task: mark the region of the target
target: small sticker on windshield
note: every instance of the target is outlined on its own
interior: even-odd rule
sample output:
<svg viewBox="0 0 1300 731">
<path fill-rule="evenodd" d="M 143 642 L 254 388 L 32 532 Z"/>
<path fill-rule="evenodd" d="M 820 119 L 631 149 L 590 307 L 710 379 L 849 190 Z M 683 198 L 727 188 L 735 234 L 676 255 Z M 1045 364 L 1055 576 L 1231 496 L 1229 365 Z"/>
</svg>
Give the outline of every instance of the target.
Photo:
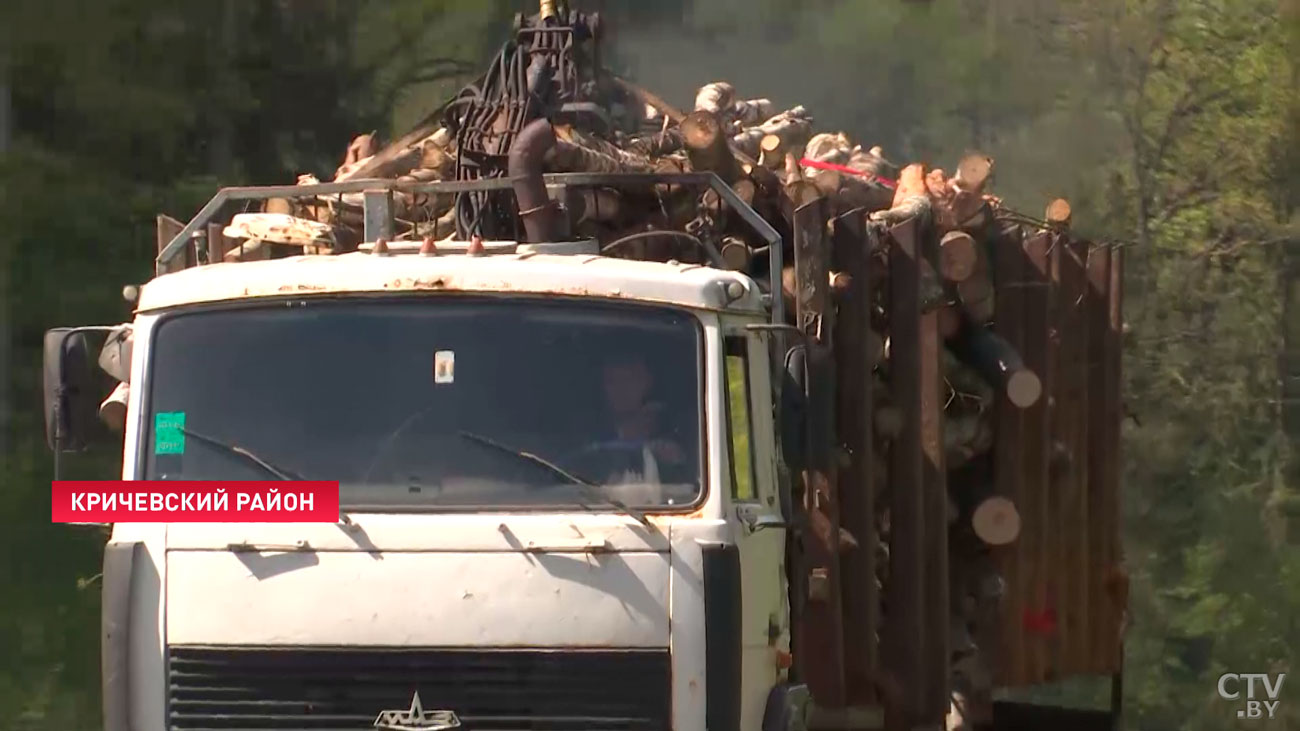
<svg viewBox="0 0 1300 731">
<path fill-rule="evenodd" d="M 446 384 L 454 382 L 455 355 L 453 351 L 439 351 L 435 353 L 434 362 L 434 379 L 436 384 Z"/>
<path fill-rule="evenodd" d="M 183 454 L 185 450 L 185 412 L 161 412 L 156 414 L 154 432 L 154 451 L 156 455 Z"/>
</svg>

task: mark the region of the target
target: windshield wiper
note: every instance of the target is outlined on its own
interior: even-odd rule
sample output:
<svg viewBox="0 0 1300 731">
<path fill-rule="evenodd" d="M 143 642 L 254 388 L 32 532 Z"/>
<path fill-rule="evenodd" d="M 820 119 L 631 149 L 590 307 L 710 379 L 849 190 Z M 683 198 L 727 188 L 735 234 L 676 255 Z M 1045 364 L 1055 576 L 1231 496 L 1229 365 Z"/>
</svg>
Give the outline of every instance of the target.
<svg viewBox="0 0 1300 731">
<path fill-rule="evenodd" d="M 303 477 L 292 471 L 276 466 L 245 448 L 213 437 L 197 433 L 185 427 L 181 427 L 180 432 L 201 442 L 218 448 L 226 453 L 235 455 L 256 466 L 268 474 L 282 481 L 305 481 Z M 340 506 L 339 521 L 344 524 L 352 525 L 351 519 Z"/>
<path fill-rule="evenodd" d="M 244 448 L 216 438 L 197 433 L 187 428 L 183 427 L 179 430 L 184 434 L 209 445 L 217 447 L 229 454 L 233 454 L 258 467 L 263 471 L 272 476 L 284 481 L 301 481 L 303 478 L 285 469 L 276 466 Z"/>
<path fill-rule="evenodd" d="M 615 508 L 633 518 L 646 527 L 653 528 L 652 524 L 643 513 L 614 498 L 602 494 L 599 486 L 567 471 L 555 464 L 537 455 L 513 448 L 477 434 L 462 431 L 458 434 L 464 438 L 540 466 L 580 488 L 591 499 L 596 500 Z M 590 505 L 580 503 L 581 507 L 591 509 Z"/>
</svg>

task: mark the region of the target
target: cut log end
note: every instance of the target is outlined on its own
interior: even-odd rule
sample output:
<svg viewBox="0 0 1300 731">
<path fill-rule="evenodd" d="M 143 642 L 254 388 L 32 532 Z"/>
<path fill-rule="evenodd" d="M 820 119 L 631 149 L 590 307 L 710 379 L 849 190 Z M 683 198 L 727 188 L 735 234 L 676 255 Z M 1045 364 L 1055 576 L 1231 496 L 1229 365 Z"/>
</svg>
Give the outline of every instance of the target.
<svg viewBox="0 0 1300 731">
<path fill-rule="evenodd" d="M 719 118 L 715 114 L 705 111 L 697 111 L 688 115 L 681 123 L 681 128 L 684 144 L 691 149 L 705 149 L 716 144 L 718 138 L 722 136 L 722 129 Z"/>
<path fill-rule="evenodd" d="M 1029 370 L 1018 370 L 1008 377 L 1005 388 L 1008 399 L 1016 406 L 1023 409 L 1029 408 L 1038 402 L 1042 394 L 1042 386 L 1041 381 L 1035 373 Z"/>
<path fill-rule="evenodd" d="M 977 245 L 973 237 L 962 231 L 951 231 L 943 237 L 940 247 L 940 273 L 946 280 L 956 283 L 964 282 L 972 276 L 978 263 L 978 252 Z"/>
<path fill-rule="evenodd" d="M 993 546 L 1001 546 L 1010 544 L 1018 538 L 1021 524 L 1019 513 L 1012 501 L 1004 497 L 996 496 L 985 500 L 973 511 L 971 524 L 977 537 L 986 544 Z"/>
<path fill-rule="evenodd" d="M 752 261 L 752 250 L 745 241 L 729 236 L 724 242 L 721 249 L 721 256 L 727 268 L 733 271 L 747 271 Z"/>
<path fill-rule="evenodd" d="M 800 180 L 786 185 L 785 192 L 796 208 L 806 205 L 822 197 L 822 193 L 818 186 L 808 181 Z"/>
<path fill-rule="evenodd" d="M 1067 200 L 1059 198 L 1052 201 L 1046 208 L 1045 219 L 1050 223 L 1057 226 L 1067 227 L 1070 223 L 1072 215 L 1072 208 Z"/>
<path fill-rule="evenodd" d="M 962 190 L 979 193 L 991 178 L 994 165 L 992 158 L 979 154 L 967 154 L 959 163 L 956 176 L 956 184 Z"/>
</svg>

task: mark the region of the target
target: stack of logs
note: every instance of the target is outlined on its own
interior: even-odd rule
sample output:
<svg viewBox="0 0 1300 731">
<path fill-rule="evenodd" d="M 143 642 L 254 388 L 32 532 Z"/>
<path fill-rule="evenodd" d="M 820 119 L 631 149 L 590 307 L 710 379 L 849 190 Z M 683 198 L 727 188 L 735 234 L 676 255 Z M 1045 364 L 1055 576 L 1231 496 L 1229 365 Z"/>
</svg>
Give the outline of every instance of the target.
<svg viewBox="0 0 1300 731">
<path fill-rule="evenodd" d="M 730 83 L 712 83 L 699 90 L 693 112 L 682 113 L 648 92 L 620 80 L 630 97 L 646 108 L 642 131 L 601 136 L 578 128 L 556 125 L 557 143 L 546 157 L 546 172 L 639 173 L 714 172 L 784 237 L 786 262 L 794 262 L 795 212 L 813 203 L 825 206 L 825 221 L 856 215 L 864 228 L 885 229 L 920 220 L 934 245 L 920 287 L 921 309 L 936 313 L 941 341 L 942 459 L 950 515 L 945 570 L 951 582 L 952 623 L 947 643 L 951 658 L 971 656 L 992 624 L 1006 626 L 1009 611 L 1037 611 L 1021 602 L 1008 609 L 1002 595 L 1017 590 L 1005 566 L 989 559 L 990 553 L 1016 542 L 1021 532 L 1020 508 L 1006 490 L 995 490 L 994 462 L 1020 459 L 998 446 L 995 416 L 1010 411 L 1043 415 L 1055 395 L 1035 368 L 1029 368 L 995 316 L 1002 312 L 994 293 L 1011 292 L 1020 311 L 1033 297 L 1015 294 L 1021 274 L 1002 270 L 1005 251 L 1027 252 L 1030 239 L 1064 243 L 1060 255 L 1090 260 L 1094 247 L 1069 240 L 1070 206 L 1065 200 L 1052 201 L 1042 219 L 1013 214 L 989 190 L 995 162 L 983 154 L 967 154 L 951 173 L 919 164 L 893 165 L 878 146 L 864 149 L 842 133 L 816 133 L 811 115 L 801 106 L 779 112 L 768 99 L 740 99 Z M 571 236 L 597 240 L 606 256 L 705 263 L 707 249 L 719 252 L 726 267 L 752 274 L 757 281 L 781 282 L 792 325 L 798 308 L 795 266 L 771 277 L 761 241 L 712 191 L 662 183 L 653 185 L 601 186 L 563 196 Z M 873 441 L 874 537 L 840 529 L 839 550 L 866 550 L 868 540 L 879 544 L 871 564 L 885 586 L 891 545 L 888 487 L 898 482 L 886 459 L 893 439 L 915 418 L 890 397 L 896 374 L 891 371 L 890 246 L 866 250 L 872 300 L 868 339 Z M 333 180 L 380 178 L 427 182 L 456 178 L 455 135 L 446 128 L 423 128 L 382 149 L 371 134 L 355 139 Z M 334 252 L 354 250 L 361 239 L 361 193 L 326 199 L 273 202 L 267 212 L 299 217 L 333 228 Z M 394 199 L 399 239 L 435 241 L 458 236 L 451 197 L 398 191 Z M 983 695 L 992 682 L 985 667 L 958 671 L 956 681 Z M 1028 684 L 1044 678 L 1000 667 L 1001 684 Z M 1091 460 L 1055 443 L 1052 462 Z M 830 272 L 830 291 L 841 292 L 851 285 L 847 276 Z M 1088 355 L 1066 343 L 1059 350 L 1081 359 Z M 878 586 L 873 595 L 886 598 L 889 592 Z M 302 185 L 319 182 L 304 175 Z M 1088 287 L 1089 269 L 1079 289 Z"/>
</svg>

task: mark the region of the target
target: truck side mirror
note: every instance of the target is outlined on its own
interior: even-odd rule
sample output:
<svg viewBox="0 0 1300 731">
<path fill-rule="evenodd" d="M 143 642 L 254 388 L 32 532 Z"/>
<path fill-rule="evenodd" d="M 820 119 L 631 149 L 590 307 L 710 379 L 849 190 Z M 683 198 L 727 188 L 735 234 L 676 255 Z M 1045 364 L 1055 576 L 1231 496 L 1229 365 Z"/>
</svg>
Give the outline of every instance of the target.
<svg viewBox="0 0 1300 731">
<path fill-rule="evenodd" d="M 74 328 L 56 328 L 46 332 L 44 342 L 43 389 L 46 438 L 48 447 L 57 452 L 73 452 L 83 450 L 98 437 L 101 429 L 97 417 L 99 379 L 95 373 L 91 342 L 87 331 Z"/>
<path fill-rule="evenodd" d="M 782 452 L 783 459 L 792 474 L 799 474 L 804 468 L 807 457 L 807 369 L 806 348 L 802 345 L 796 345 L 788 350 L 784 358 L 783 383 L 781 391 L 779 420 Z"/>
</svg>

